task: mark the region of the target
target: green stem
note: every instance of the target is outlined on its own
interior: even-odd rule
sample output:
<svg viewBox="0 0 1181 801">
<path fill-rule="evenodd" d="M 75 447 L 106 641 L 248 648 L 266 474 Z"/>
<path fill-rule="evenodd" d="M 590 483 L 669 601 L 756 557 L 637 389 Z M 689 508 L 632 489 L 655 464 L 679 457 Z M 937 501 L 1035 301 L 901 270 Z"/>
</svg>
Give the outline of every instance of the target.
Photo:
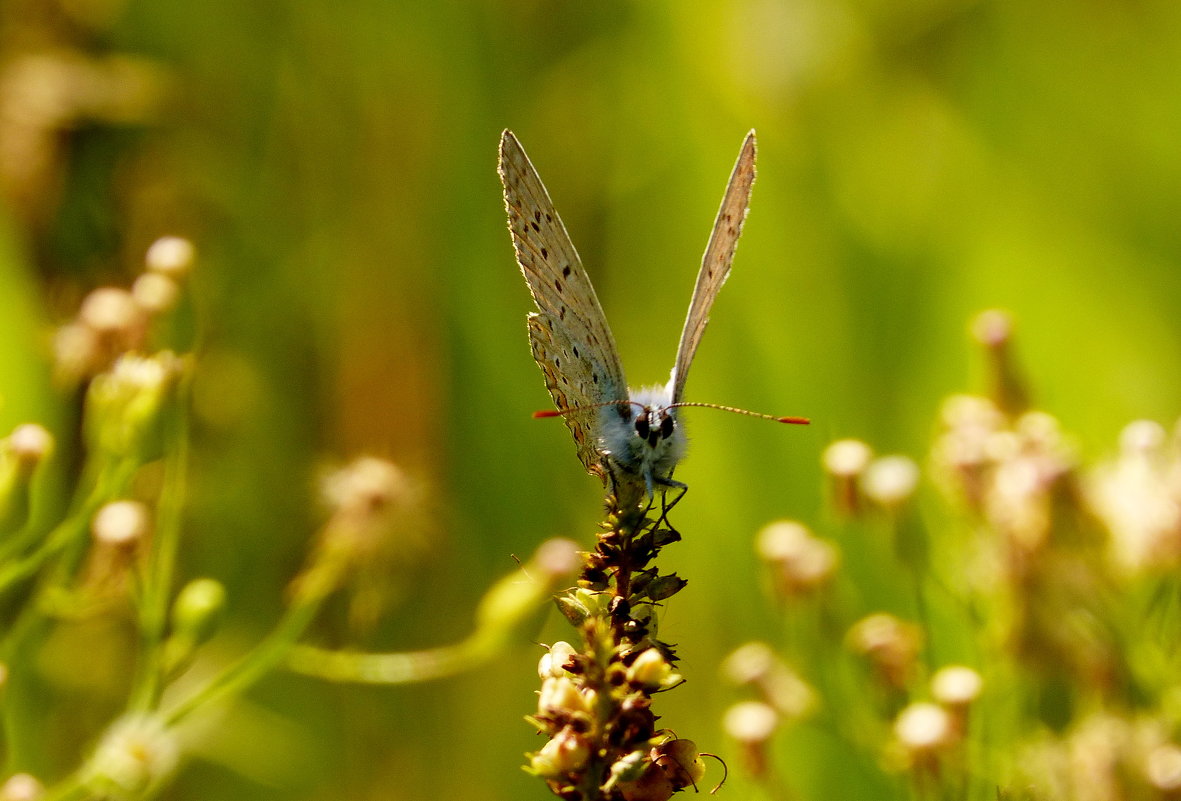
<svg viewBox="0 0 1181 801">
<path fill-rule="evenodd" d="M 39 801 L 78 801 L 92 797 L 93 793 L 83 780 L 79 771 L 46 790 L 45 794 L 40 797 Z"/>
<path fill-rule="evenodd" d="M 175 707 L 165 713 L 167 725 L 174 725 L 203 705 L 217 702 L 243 692 L 285 661 L 296 643 L 317 613 L 323 601 L 338 584 L 340 573 L 344 566 L 340 560 L 329 559 L 313 566 L 298 579 L 298 590 L 291 605 L 274 630 L 258 646 Z"/>
<path fill-rule="evenodd" d="M 158 704 L 164 686 L 163 645 L 182 528 L 181 517 L 187 489 L 187 467 L 189 448 L 189 433 L 184 405 L 179 404 L 170 433 L 173 447 L 167 447 L 164 481 L 157 510 L 155 531 L 139 604 L 142 653 L 129 703 L 129 709 L 142 711 L 153 708 Z M 178 394 L 182 398 L 184 386 Z"/>
</svg>

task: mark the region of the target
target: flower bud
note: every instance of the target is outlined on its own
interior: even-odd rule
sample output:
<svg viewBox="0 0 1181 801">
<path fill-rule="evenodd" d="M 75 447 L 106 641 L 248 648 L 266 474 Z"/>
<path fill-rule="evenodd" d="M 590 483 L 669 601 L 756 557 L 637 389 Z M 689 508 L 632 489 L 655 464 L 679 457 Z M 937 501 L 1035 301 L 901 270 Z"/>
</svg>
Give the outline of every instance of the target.
<svg viewBox="0 0 1181 801">
<path fill-rule="evenodd" d="M 36 424 L 23 424 L 14 429 L 7 442 L 8 451 L 24 471 L 29 473 L 51 453 L 53 446 L 53 437 L 43 426 Z"/>
<path fill-rule="evenodd" d="M 481 628 L 487 626 L 498 629 L 513 625 L 538 611 L 540 605 L 551 597 L 558 588 L 572 580 L 579 565 L 577 544 L 570 540 L 554 539 L 542 544 L 523 570 L 506 577 L 494 584 L 481 600 L 476 613 L 478 624 Z"/>
<path fill-rule="evenodd" d="M 558 678 L 546 678 L 539 693 L 538 715 L 549 718 L 567 719 L 573 716 L 589 712 L 587 699 L 575 681 L 566 676 Z"/>
<path fill-rule="evenodd" d="M 150 315 L 158 316 L 167 312 L 175 307 L 179 294 L 179 287 L 172 278 L 156 273 L 145 273 L 137 278 L 131 287 L 131 295 L 138 306 Z"/>
<path fill-rule="evenodd" d="M 156 240 L 148 249 L 145 256 L 145 265 L 148 271 L 175 279 L 185 276 L 190 270 L 195 257 L 195 249 L 191 242 L 185 238 L 174 236 L 167 236 Z"/>
<path fill-rule="evenodd" d="M 539 677 L 543 679 L 552 678 L 560 678 L 568 676 L 568 672 L 563 666 L 569 662 L 576 652 L 568 642 L 558 641 L 548 648 L 546 652 L 540 659 L 538 669 Z"/>
<path fill-rule="evenodd" d="M 0 533 L 17 530 L 27 522 L 30 505 L 30 494 L 33 475 L 37 466 L 47 457 L 52 449 L 53 440 L 47 429 L 35 424 L 24 424 L 16 428 L 0 449 Z"/>
<path fill-rule="evenodd" d="M 604 788 L 607 792 L 619 782 L 634 782 L 640 777 L 648 765 L 646 761 L 647 751 L 643 750 L 635 750 L 619 758 L 610 768 L 610 780 Z"/>
<path fill-rule="evenodd" d="M 761 779 L 766 777 L 770 763 L 770 740 L 779 726 L 780 720 L 778 713 L 769 705 L 761 702 L 749 701 L 735 704 L 724 714 L 723 725 L 728 734 L 737 741 L 742 748 L 748 772 L 753 776 Z"/>
<path fill-rule="evenodd" d="M 111 370 L 95 377 L 88 389 L 85 412 L 85 424 L 91 446 L 115 457 L 137 457 L 147 460 L 155 455 L 158 444 L 155 440 L 159 419 L 181 369 L 181 361 L 170 352 L 162 352 L 150 357 L 124 355 L 117 360 Z"/>
<path fill-rule="evenodd" d="M 78 320 L 97 334 L 103 339 L 113 339 L 128 346 L 119 349 L 124 350 L 133 349 L 142 337 L 144 321 L 141 311 L 128 290 L 112 287 L 104 287 L 92 291 L 83 301 L 78 314 Z"/>
<path fill-rule="evenodd" d="M 979 697 L 983 683 L 978 672 L 966 666 L 947 666 L 937 671 L 931 679 L 932 696 L 941 704 L 954 708 L 967 707 Z"/>
<path fill-rule="evenodd" d="M 729 655 L 724 661 L 721 668 L 723 675 L 736 685 L 755 684 L 765 680 L 779 662 L 778 657 L 768 644 L 761 642 L 751 642 L 741 646 Z"/>
<path fill-rule="evenodd" d="M 40 781 L 30 774 L 26 773 L 17 773 L 9 777 L 0 788 L 0 801 L 36 801 L 44 796 L 44 788 Z"/>
<path fill-rule="evenodd" d="M 174 734 L 165 725 L 162 719 L 153 715 L 128 715 L 116 721 L 102 738 L 87 766 L 85 783 L 98 795 L 119 797 L 143 795 L 169 775 L 175 768 L 179 759 L 179 747 Z"/>
<path fill-rule="evenodd" d="M 947 711 L 938 705 L 926 702 L 918 702 L 906 707 L 898 716 L 895 722 L 894 733 L 902 747 L 913 756 L 925 755 L 941 750 L 954 742 L 955 736 L 951 718 Z"/>
<path fill-rule="evenodd" d="M 795 521 L 777 521 L 763 528 L 758 535 L 756 546 L 759 556 L 773 567 L 776 590 L 782 594 L 792 596 L 804 594 L 815 590 L 827 583 L 834 573 L 839 562 L 839 553 L 834 545 L 813 535 L 807 527 Z"/>
<path fill-rule="evenodd" d="M 1144 771 L 1149 783 L 1153 788 L 1164 793 L 1169 793 L 1168 798 L 1174 798 L 1174 794 L 1181 790 L 1181 748 L 1173 744 L 1163 744 L 1153 749 L 1147 754 Z"/>
<path fill-rule="evenodd" d="M 833 501 L 838 512 L 845 514 L 856 514 L 861 508 L 858 479 L 872 458 L 872 451 L 868 445 L 859 440 L 846 439 L 834 442 L 825 449 L 822 459 L 826 471 L 830 477 L 833 490 Z"/>
<path fill-rule="evenodd" d="M 748 701 L 735 704 L 724 714 L 723 725 L 727 733 L 737 741 L 746 745 L 766 743 L 779 727 L 779 716 L 773 707 L 763 702 Z"/>
<path fill-rule="evenodd" d="M 681 676 L 673 671 L 668 662 L 657 648 L 648 648 L 639 655 L 627 669 L 626 675 L 628 682 L 649 692 L 674 686 L 681 681 Z"/>
<path fill-rule="evenodd" d="M 886 456 L 875 460 L 869 465 L 862 476 L 861 487 L 865 495 L 881 506 L 890 509 L 898 508 L 909 500 L 917 487 L 919 476 L 918 468 L 914 461 L 905 456 Z"/>
<path fill-rule="evenodd" d="M 933 447 L 933 461 L 942 471 L 941 476 L 948 488 L 960 493 L 971 509 L 978 511 L 986 498 L 988 469 L 995 459 L 993 444 L 995 437 L 1005 429 L 1005 418 L 992 402 L 982 397 L 966 395 L 954 395 L 943 403 L 940 414 L 943 431 Z"/>
<path fill-rule="evenodd" d="M 995 309 L 983 312 L 977 316 L 972 325 L 973 336 L 986 350 L 991 395 L 998 408 L 1010 416 L 1014 416 L 1025 411 L 1029 405 L 1029 395 L 1025 380 L 1021 376 L 1011 352 L 1012 320 L 1008 313 Z"/>
<path fill-rule="evenodd" d="M 138 501 L 123 500 L 109 503 L 100 508 L 92 520 L 91 533 L 97 543 L 121 549 L 130 549 L 147 536 L 150 529 L 150 514 L 146 506 Z"/>
<path fill-rule="evenodd" d="M 184 641 L 192 647 L 206 641 L 217 628 L 225 605 L 225 588 L 219 581 L 209 578 L 199 578 L 191 581 L 182 588 L 173 605 L 171 615 L 173 638 Z"/>
<path fill-rule="evenodd" d="M 852 650 L 867 657 L 875 671 L 888 687 L 897 690 L 904 689 L 913 672 L 921 646 L 922 635 L 919 629 L 912 624 L 906 623 L 889 614 L 877 613 L 864 618 L 853 626 L 849 632 L 848 641 Z"/>
<path fill-rule="evenodd" d="M 74 322 L 65 325 L 58 329 L 53 339 L 54 373 L 56 379 L 63 384 L 71 385 L 101 370 L 104 365 L 101 345 L 97 334 L 90 328 L 80 323 Z"/>
<path fill-rule="evenodd" d="M 584 736 L 578 734 L 569 728 L 564 728 L 530 758 L 530 771 L 543 778 L 554 779 L 573 773 L 584 768 L 590 757 L 590 747 Z"/>
</svg>

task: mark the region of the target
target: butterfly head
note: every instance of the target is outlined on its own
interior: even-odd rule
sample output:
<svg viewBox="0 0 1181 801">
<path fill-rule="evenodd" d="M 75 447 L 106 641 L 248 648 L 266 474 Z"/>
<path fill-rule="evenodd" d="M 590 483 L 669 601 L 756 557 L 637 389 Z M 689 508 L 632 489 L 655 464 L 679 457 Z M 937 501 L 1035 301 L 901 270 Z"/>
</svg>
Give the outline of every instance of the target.
<svg viewBox="0 0 1181 801">
<path fill-rule="evenodd" d="M 668 387 L 656 386 L 632 393 L 628 403 L 619 405 L 609 411 L 601 429 L 604 451 L 610 455 L 614 463 L 628 472 L 643 476 L 651 489 L 653 484 L 664 484 L 686 450 L 686 438 L 675 407 L 671 407 L 671 393 Z"/>
<path fill-rule="evenodd" d="M 676 431 L 677 423 L 673 415 L 673 410 L 661 407 L 654 407 L 644 406 L 635 416 L 633 425 L 635 434 L 651 448 L 656 448 L 662 441 L 671 439 Z"/>
</svg>

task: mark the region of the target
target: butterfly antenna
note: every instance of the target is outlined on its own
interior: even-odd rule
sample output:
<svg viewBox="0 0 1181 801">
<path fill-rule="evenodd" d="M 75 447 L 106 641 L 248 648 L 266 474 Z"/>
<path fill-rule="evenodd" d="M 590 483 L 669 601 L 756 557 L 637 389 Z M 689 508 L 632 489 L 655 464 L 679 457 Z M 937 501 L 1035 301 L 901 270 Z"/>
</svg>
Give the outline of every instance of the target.
<svg viewBox="0 0 1181 801">
<path fill-rule="evenodd" d="M 631 400 L 617 400 L 560 409 L 548 410 L 539 410 L 532 413 L 532 419 L 538 419 L 558 417 L 563 417 L 578 412 L 611 406 L 631 405 L 638 406 L 642 411 L 644 407 L 641 403 Z"/>
<path fill-rule="evenodd" d="M 806 425 L 810 424 L 810 419 L 803 417 L 781 417 L 759 413 L 740 408 L 718 404 L 701 402 L 680 402 L 671 404 L 664 408 L 693 407 L 710 408 L 787 424 Z"/>
</svg>

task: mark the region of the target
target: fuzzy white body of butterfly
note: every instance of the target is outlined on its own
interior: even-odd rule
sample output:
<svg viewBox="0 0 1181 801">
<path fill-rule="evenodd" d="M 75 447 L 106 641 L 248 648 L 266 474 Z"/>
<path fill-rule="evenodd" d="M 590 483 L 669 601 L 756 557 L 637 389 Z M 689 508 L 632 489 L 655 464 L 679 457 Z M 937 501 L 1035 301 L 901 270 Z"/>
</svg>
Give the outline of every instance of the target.
<svg viewBox="0 0 1181 801">
<path fill-rule="evenodd" d="M 649 495 L 658 487 L 683 487 L 681 483 L 670 480 L 673 470 L 687 451 L 687 438 L 683 427 L 677 416 L 678 409 L 667 407 L 672 403 L 674 383 L 671 379 L 667 385 L 646 387 L 629 394 L 631 403 L 612 408 L 608 407 L 601 423 L 600 448 L 619 468 L 643 478 Z"/>
</svg>

